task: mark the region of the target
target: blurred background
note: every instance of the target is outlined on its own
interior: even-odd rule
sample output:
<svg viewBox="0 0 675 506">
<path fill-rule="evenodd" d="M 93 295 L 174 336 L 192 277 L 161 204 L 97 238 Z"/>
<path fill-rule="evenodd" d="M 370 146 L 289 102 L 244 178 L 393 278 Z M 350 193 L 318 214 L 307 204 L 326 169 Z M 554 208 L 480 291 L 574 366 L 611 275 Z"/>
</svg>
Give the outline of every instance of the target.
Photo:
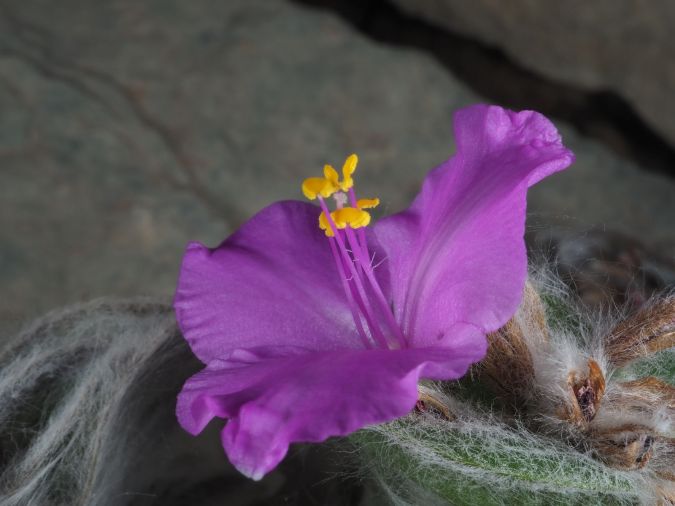
<svg viewBox="0 0 675 506">
<path fill-rule="evenodd" d="M 639 303 L 654 290 L 675 284 L 675 228 L 675 46 L 672 42 L 675 4 L 667 1 L 608 0 L 559 2 L 463 0 L 240 0 L 142 1 L 24 0 L 0 2 L 0 336 L 7 335 L 31 318 L 51 308 L 103 295 L 172 294 L 184 246 L 191 239 L 215 246 L 249 216 L 275 200 L 301 198 L 300 182 L 327 163 L 340 164 L 349 153 L 359 153 L 361 194 L 381 197 L 383 215 L 404 208 L 415 194 L 426 172 L 453 154 L 452 113 L 460 107 L 480 101 L 539 111 L 552 118 L 577 156 L 577 164 L 531 191 L 528 241 L 533 248 L 557 261 L 591 303 L 606 299 Z"/>
</svg>

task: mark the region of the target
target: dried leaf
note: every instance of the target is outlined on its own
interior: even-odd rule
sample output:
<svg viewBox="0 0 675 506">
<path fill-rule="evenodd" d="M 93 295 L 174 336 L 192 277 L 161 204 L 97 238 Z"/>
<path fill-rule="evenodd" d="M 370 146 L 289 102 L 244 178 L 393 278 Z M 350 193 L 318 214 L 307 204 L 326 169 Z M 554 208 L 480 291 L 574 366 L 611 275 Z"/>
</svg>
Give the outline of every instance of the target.
<svg viewBox="0 0 675 506">
<path fill-rule="evenodd" d="M 675 409 L 675 387 L 657 378 L 651 376 L 631 381 L 623 382 L 618 384 L 621 390 L 621 396 L 624 403 L 634 402 L 640 405 L 650 405 L 656 408 L 667 407 L 670 409 Z"/>
<path fill-rule="evenodd" d="M 675 487 L 669 484 L 665 484 L 662 486 L 656 486 L 657 500 L 657 506 L 675 506 Z"/>
<path fill-rule="evenodd" d="M 451 411 L 447 403 L 439 396 L 433 392 L 433 391 L 420 386 L 418 389 L 418 400 L 415 407 L 415 410 L 421 412 L 425 412 L 429 411 L 437 413 L 445 419 L 449 421 L 455 420 L 456 416 Z"/>
<path fill-rule="evenodd" d="M 598 410 L 605 391 L 605 380 L 604 375 L 598 363 L 592 359 L 588 359 L 588 371 L 583 375 L 579 375 L 577 371 L 573 371 L 569 373 L 567 381 L 569 397 L 568 398 L 568 404 L 563 411 L 567 419 L 571 422 L 583 427 L 593 420 Z"/>
<path fill-rule="evenodd" d="M 661 479 L 667 481 L 675 482 L 675 438 L 657 438 L 655 448 L 655 453 L 651 462 L 650 466 Z M 671 486 L 675 488 L 675 484 L 674 482 Z"/>
<path fill-rule="evenodd" d="M 655 437 L 648 428 L 634 425 L 627 425 L 593 433 L 590 440 L 590 444 L 598 458 L 614 468 L 625 470 L 633 470 L 645 467 L 652 457 L 654 452 Z"/>
</svg>

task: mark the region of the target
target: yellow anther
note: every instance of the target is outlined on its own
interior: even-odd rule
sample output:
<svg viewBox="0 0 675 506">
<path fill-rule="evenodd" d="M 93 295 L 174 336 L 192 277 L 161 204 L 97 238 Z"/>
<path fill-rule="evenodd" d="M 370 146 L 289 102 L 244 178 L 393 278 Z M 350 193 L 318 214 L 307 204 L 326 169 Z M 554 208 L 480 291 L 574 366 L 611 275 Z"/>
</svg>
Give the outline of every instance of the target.
<svg viewBox="0 0 675 506">
<path fill-rule="evenodd" d="M 360 209 L 368 209 L 377 207 L 381 201 L 377 198 L 372 198 L 374 199 L 359 199 L 357 202 L 357 207 Z"/>
<path fill-rule="evenodd" d="M 348 227 L 356 229 L 369 225 L 371 218 L 370 214 L 363 210 L 373 208 L 379 205 L 379 199 L 361 199 L 356 202 L 356 207 L 341 207 L 349 201 L 346 192 L 352 188 L 354 183 L 352 176 L 356 169 L 358 158 L 356 154 L 351 154 L 345 161 L 342 168 L 343 179 L 340 181 L 338 172 L 330 165 L 325 165 L 323 169 L 324 177 L 315 177 L 304 179 L 301 190 L 308 199 L 313 200 L 319 197 L 326 198 L 337 193 L 336 200 L 338 209 L 330 213 L 330 219 L 323 211 L 319 217 L 319 227 L 324 231 L 326 236 L 333 237 L 334 233 L 333 229 L 344 229 Z"/>
<path fill-rule="evenodd" d="M 344 229 L 348 226 L 353 229 L 356 229 L 367 226 L 371 221 L 371 217 L 369 213 L 360 209 L 349 207 L 338 209 L 330 213 L 334 226 L 338 229 Z M 324 212 L 322 212 L 319 217 L 319 227 L 324 231 L 326 236 L 333 237 L 334 235 L 332 228 Z"/>
<path fill-rule="evenodd" d="M 345 192 L 353 187 L 353 182 L 352 175 L 356 169 L 358 159 L 356 155 L 352 154 L 346 160 L 342 169 L 344 179 L 340 182 L 338 172 L 330 165 L 325 165 L 323 172 L 325 177 L 316 177 L 308 178 L 303 181 L 302 188 L 303 193 L 308 199 L 313 200 L 319 196 L 326 198 L 341 190 Z"/>
<path fill-rule="evenodd" d="M 338 190 L 327 179 L 319 177 L 312 177 L 304 180 L 302 186 L 303 193 L 308 199 L 312 200 L 316 199 L 319 195 L 325 198 L 329 197 Z"/>
<path fill-rule="evenodd" d="M 371 218 L 369 213 L 360 209 L 350 207 L 347 207 L 334 211 L 331 215 L 338 229 L 344 229 L 348 224 L 351 228 L 355 229 L 367 226 L 370 222 Z"/>
<path fill-rule="evenodd" d="M 334 237 L 334 234 L 325 213 L 323 212 L 322 211 L 319 217 L 319 226 L 321 230 L 324 230 L 326 236 L 329 237 Z"/>
<path fill-rule="evenodd" d="M 336 191 L 338 190 L 340 185 L 339 182 L 339 175 L 337 171 L 330 165 L 325 165 L 323 170 L 325 179 L 331 183 L 334 186 Z"/>
<path fill-rule="evenodd" d="M 342 169 L 343 175 L 343 180 L 340 184 L 340 188 L 344 191 L 346 191 L 353 187 L 353 180 L 351 176 L 355 172 L 358 161 L 358 158 L 356 154 L 351 154 L 345 161 Z"/>
</svg>

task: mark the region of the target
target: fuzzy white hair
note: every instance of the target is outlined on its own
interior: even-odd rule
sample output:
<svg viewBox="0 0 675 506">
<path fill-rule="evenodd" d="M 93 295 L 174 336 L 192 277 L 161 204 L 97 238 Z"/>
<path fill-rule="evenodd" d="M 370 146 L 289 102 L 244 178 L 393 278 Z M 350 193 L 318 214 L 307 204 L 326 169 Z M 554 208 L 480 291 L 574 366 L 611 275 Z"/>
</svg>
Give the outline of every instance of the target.
<svg viewBox="0 0 675 506">
<path fill-rule="evenodd" d="M 213 430 L 196 439 L 188 435 L 178 426 L 174 413 L 175 397 L 186 378 L 201 368 L 178 331 L 171 306 L 163 301 L 144 299 L 125 300 L 103 299 L 53 312 L 39 319 L 5 345 L 0 354 L 0 506 L 57 506 L 180 505 L 191 504 L 210 505 L 258 503 L 277 489 L 279 484 L 272 478 L 257 486 L 242 478 L 229 466 Z"/>
<path fill-rule="evenodd" d="M 213 423 L 200 438 L 192 438 L 179 427 L 174 414 L 175 398 L 185 380 L 202 367 L 180 334 L 170 304 L 154 299 L 103 299 L 49 313 L 21 332 L 0 349 L 0 506 L 64 506 L 219 505 L 288 504 L 290 495 L 280 496 L 284 473 L 274 472 L 257 485 L 243 478 L 227 464 Z M 655 469 L 616 470 L 593 459 L 592 447 L 579 447 L 579 441 L 620 423 L 630 427 L 637 415 L 646 430 L 667 434 L 672 428 L 673 411 L 667 407 L 631 413 L 611 408 L 617 399 L 634 407 L 657 404 L 659 391 L 614 380 L 617 373 L 603 344 L 618 320 L 605 315 L 590 317 L 574 306 L 573 298 L 555 276 L 537 274 L 532 277 L 538 295 L 523 304 L 513 320 L 514 340 L 500 342 L 505 354 L 491 365 L 499 372 L 507 354 L 512 362 L 526 348 L 522 370 L 510 369 L 501 379 L 512 382 L 512 398 L 534 413 L 532 424 L 442 388 L 422 387 L 453 415 L 451 421 L 420 413 L 361 431 L 350 438 L 357 452 L 331 452 L 362 460 L 369 476 L 357 486 L 334 480 L 333 489 L 312 504 L 437 504 L 478 504 L 547 504 L 571 502 L 649 503 L 655 501 L 655 471 L 669 471 L 673 448 L 660 440 L 623 429 L 597 444 L 614 444 L 638 436 L 637 456 L 654 453 Z M 605 399 L 582 431 L 561 418 L 559 407 L 570 403 L 569 374 L 588 375 L 589 358 L 596 362 L 606 385 Z M 291 486 L 300 489 L 325 472 L 344 473 L 342 465 L 323 467 L 305 464 L 301 473 L 292 474 Z M 575 317 L 556 321 L 559 315 L 548 313 L 544 320 L 540 303 L 531 302 L 541 295 L 566 306 L 560 314 Z M 363 485 L 373 485 L 362 495 L 346 493 Z M 301 450 L 291 461 L 311 458 Z M 299 495 L 295 493 L 293 503 L 304 504 Z"/>
<path fill-rule="evenodd" d="M 389 502 L 397 505 L 436 504 L 664 504 L 673 497 L 672 472 L 674 459 L 672 443 L 673 406 L 667 403 L 673 389 L 641 372 L 632 374 L 627 356 L 640 357 L 651 364 L 658 363 L 658 355 L 648 353 L 646 342 L 664 330 L 659 346 L 671 343 L 675 299 L 667 293 L 648 302 L 642 310 L 632 315 L 622 308 L 586 309 L 559 277 L 544 267 L 531 271 L 522 306 L 506 326 L 490 337 L 490 350 L 485 360 L 460 382 L 421 386 L 420 399 L 433 400 L 417 414 L 369 429 L 353 437 Z M 625 347 L 616 336 L 620 329 L 631 329 L 618 336 L 631 346 Z M 585 400 L 577 396 L 585 391 L 591 392 Z M 488 385 L 493 396 L 482 391 Z M 494 404 L 499 397 L 506 404 Z M 641 377 L 636 383 L 624 381 Z"/>
</svg>

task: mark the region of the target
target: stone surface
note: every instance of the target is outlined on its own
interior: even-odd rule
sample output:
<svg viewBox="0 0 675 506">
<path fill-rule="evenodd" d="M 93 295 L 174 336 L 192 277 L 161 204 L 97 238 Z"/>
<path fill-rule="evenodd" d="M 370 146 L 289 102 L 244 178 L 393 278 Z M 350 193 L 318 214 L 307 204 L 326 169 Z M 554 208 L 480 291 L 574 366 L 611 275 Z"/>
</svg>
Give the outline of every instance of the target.
<svg viewBox="0 0 675 506">
<path fill-rule="evenodd" d="M 460 0 L 393 0 L 406 11 L 434 23 L 501 48 L 512 58 L 537 73 L 595 90 L 613 90 L 627 99 L 643 118 L 673 145 L 675 145 L 675 103 L 672 98 L 675 87 L 675 46 L 672 42 L 672 28 L 675 24 L 675 4 L 666 0 L 653 1 L 646 4 L 637 0 L 598 0 L 591 2 L 576 0 L 565 2 L 522 0 L 503 2 L 496 0 L 479 0 L 468 2 Z"/>
<path fill-rule="evenodd" d="M 244 0 L 180 2 L 176 0 L 91 2 L 30 0 L 1 3 L 0 38 L 0 159 L 2 178 L 0 201 L 0 332 L 48 308 L 99 295 L 171 294 L 185 243 L 193 239 L 215 246 L 245 218 L 272 201 L 300 197 L 300 179 L 313 174 L 326 162 L 338 164 L 352 151 L 360 154 L 359 184 L 363 195 L 380 196 L 384 213 L 400 209 L 413 197 L 426 171 L 452 154 L 451 114 L 456 108 L 481 100 L 425 54 L 378 45 L 363 38 L 330 13 L 308 10 L 283 1 Z M 579 157 L 575 167 L 546 181 L 532 192 L 531 210 L 539 227 L 554 222 L 570 228 L 599 224 L 651 241 L 671 241 L 675 210 L 673 181 L 644 173 L 562 126 L 565 137 Z"/>
<path fill-rule="evenodd" d="M 535 227 L 552 226 L 569 229 L 585 229 L 591 227 L 614 230 L 626 233 L 648 243 L 661 246 L 666 254 L 675 255 L 672 242 L 675 238 L 675 230 L 672 225 L 675 221 L 675 181 L 663 176 L 646 172 L 633 164 L 618 157 L 601 145 L 578 136 L 574 131 L 554 120 L 562 133 L 565 144 L 573 150 L 577 160 L 568 170 L 557 174 L 531 189 L 528 195 L 528 206 L 530 225 Z"/>
</svg>

